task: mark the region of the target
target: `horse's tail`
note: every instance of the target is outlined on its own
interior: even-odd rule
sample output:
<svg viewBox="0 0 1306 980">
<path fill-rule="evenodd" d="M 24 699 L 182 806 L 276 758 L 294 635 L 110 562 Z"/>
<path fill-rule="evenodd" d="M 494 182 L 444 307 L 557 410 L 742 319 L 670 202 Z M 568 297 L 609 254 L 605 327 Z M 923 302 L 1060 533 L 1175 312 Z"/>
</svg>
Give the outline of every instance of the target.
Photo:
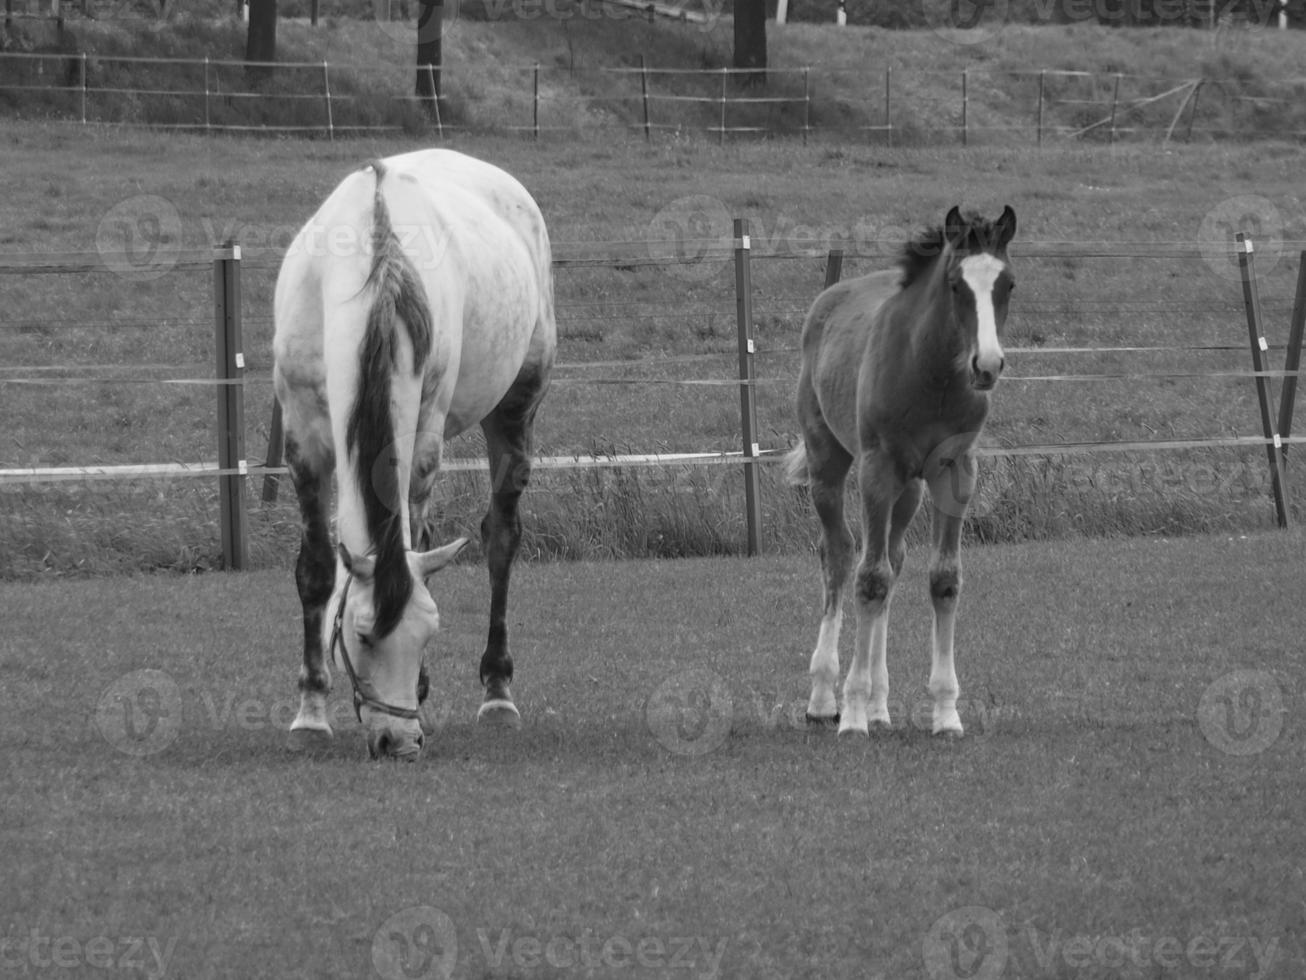
<svg viewBox="0 0 1306 980">
<path fill-rule="evenodd" d="M 786 480 L 790 485 L 803 486 L 809 484 L 810 478 L 805 444 L 800 441 L 785 455 L 783 460 Z"/>
<path fill-rule="evenodd" d="M 356 399 L 347 424 L 347 445 L 357 453 L 356 479 L 363 500 L 368 529 L 376 552 L 374 597 L 376 636 L 387 636 L 397 624 L 411 595 L 412 579 L 405 557 L 401 501 L 408 488 L 400 486 L 400 472 L 391 407 L 393 374 L 399 369 L 396 333 L 402 320 L 412 347 L 412 372 L 420 374 L 430 353 L 432 341 L 432 318 L 424 287 L 413 264 L 403 250 L 393 227 L 381 187 L 387 170 L 379 159 L 370 165 L 376 177 L 372 211 L 371 265 L 364 289 L 373 292 L 360 349 L 360 372 Z"/>
</svg>

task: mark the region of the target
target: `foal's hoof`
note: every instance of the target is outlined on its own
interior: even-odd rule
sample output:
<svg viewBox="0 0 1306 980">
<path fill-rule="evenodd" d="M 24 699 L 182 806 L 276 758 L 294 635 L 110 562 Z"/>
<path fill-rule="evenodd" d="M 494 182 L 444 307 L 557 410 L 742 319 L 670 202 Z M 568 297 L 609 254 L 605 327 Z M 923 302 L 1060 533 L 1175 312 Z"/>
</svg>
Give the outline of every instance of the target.
<svg viewBox="0 0 1306 980">
<path fill-rule="evenodd" d="M 868 723 L 868 735 L 878 738 L 886 737 L 892 734 L 892 726 L 889 722 L 880 720 L 873 720 Z"/>
<path fill-rule="evenodd" d="M 938 740 L 944 742 L 952 742 L 961 741 L 965 735 L 962 729 L 942 729 L 937 731 L 933 732 L 933 737 Z"/>
<path fill-rule="evenodd" d="M 837 728 L 840 721 L 840 716 L 837 712 L 832 716 L 820 716 L 807 712 L 805 716 L 807 727 L 821 730 Z"/>
<path fill-rule="evenodd" d="M 500 727 L 518 729 L 522 726 L 519 712 L 512 700 L 494 699 L 483 702 L 478 710 L 477 717 L 478 722 Z"/>
<path fill-rule="evenodd" d="M 299 753 L 321 751 L 332 745 L 333 735 L 330 729 L 306 728 L 300 728 L 289 731 L 287 738 L 287 745 L 291 751 Z"/>
</svg>

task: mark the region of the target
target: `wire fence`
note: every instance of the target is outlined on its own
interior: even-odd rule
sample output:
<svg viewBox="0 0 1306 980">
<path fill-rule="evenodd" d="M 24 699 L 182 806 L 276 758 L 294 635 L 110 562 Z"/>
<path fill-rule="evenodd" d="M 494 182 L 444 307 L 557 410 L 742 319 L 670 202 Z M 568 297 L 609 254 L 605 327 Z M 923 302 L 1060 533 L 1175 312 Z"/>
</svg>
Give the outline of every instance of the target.
<svg viewBox="0 0 1306 980">
<path fill-rule="evenodd" d="M 501 114 L 485 122 L 453 121 L 440 101 L 412 95 L 378 96 L 377 67 L 327 62 L 248 62 L 231 60 L 140 57 L 79 52 L 48 53 L 5 51 L 0 52 L 0 93 L 20 109 L 72 121 L 211 133 L 281 133 L 334 137 L 429 127 L 439 136 L 466 131 L 519 133 L 538 139 L 588 128 L 617 128 L 652 139 L 659 134 L 692 134 L 715 139 L 785 136 L 807 140 L 837 135 L 894 144 L 1092 141 L 1230 139 L 1251 136 L 1297 139 L 1306 137 L 1306 75 L 1277 78 L 1274 92 L 1247 92 L 1244 79 L 1186 78 L 1063 70 L 993 71 L 909 71 L 887 67 L 844 71 L 813 66 L 768 68 L 761 86 L 755 69 L 716 68 L 508 66 L 498 70 L 520 88 L 520 118 Z"/>
<path fill-rule="evenodd" d="M 664 430 L 640 423 L 648 441 L 618 444 L 615 438 L 586 452 L 548 453 L 537 461 L 540 471 L 731 465 L 749 471 L 778 460 L 789 441 L 789 400 L 798 367 L 797 327 L 816 288 L 814 272 L 835 261 L 825 242 L 797 239 L 765 255 L 751 255 L 746 228 L 742 236 L 702 241 L 557 244 L 558 319 L 566 328 L 551 401 L 565 400 L 564 413 L 586 415 L 611 405 L 585 393 L 610 386 L 667 394 L 620 401 L 639 418 L 663 416 Z M 1225 299 L 1194 298 L 1188 309 L 1165 298 L 1117 302 L 1095 312 L 1136 325 L 1111 340 L 1050 344 L 1016 318 L 1007 350 L 1015 366 L 1004 376 L 1003 418 L 1034 420 L 1047 411 L 1047 386 L 1158 393 L 1180 405 L 1177 382 L 1193 383 L 1184 424 L 1142 439 L 1133 431 L 1096 439 L 1066 428 L 1057 442 L 1040 437 L 1039 426 L 990 424 L 995 436 L 979 452 L 995 459 L 1267 448 L 1272 464 L 1303 438 L 1290 434 L 1306 291 L 1306 266 L 1302 266 L 1290 309 L 1280 291 L 1251 321 L 1250 301 L 1239 302 L 1235 280 L 1215 292 Z M 178 256 L 167 281 L 203 281 L 200 270 L 213 270 L 218 301 L 215 319 L 194 316 L 86 319 L 0 320 L 0 336 L 44 340 L 79 332 L 96 338 L 86 359 L 44 364 L 33 354 L 51 345 L 26 345 L 29 363 L 11 356 L 0 370 L 0 392 L 50 393 L 50 419 L 58 419 L 58 392 L 93 387 L 112 391 L 217 390 L 219 420 L 216 430 L 223 457 L 165 463 L 59 459 L 57 430 L 36 429 L 51 444 L 29 465 L 0 469 L 0 492 L 53 484 L 178 480 L 227 481 L 226 497 L 244 502 L 253 480 L 280 476 L 280 433 L 267 414 L 272 404 L 267 313 L 244 317 L 241 288 L 260 290 L 277 269 L 273 250 L 247 258 L 228 248 Z M 1014 262 L 1103 266 L 1115 261 L 1172 263 L 1210 260 L 1209 243 L 1080 243 L 1013 244 Z M 703 349 L 674 355 L 584 359 L 586 317 L 629 324 L 646 334 L 655 323 L 679 336 L 699 328 Z M 213 336 L 218 346 L 217 370 L 187 356 L 205 346 L 201 341 L 173 362 L 104 360 L 116 341 L 131 350 L 137 336 L 164 328 L 179 336 Z M 111 255 L 0 257 L 0 276 L 91 275 L 122 267 Z M 1239 393 L 1256 390 L 1263 410 L 1280 409 L 1259 434 L 1250 433 L 1245 411 L 1241 428 L 1231 428 L 1222 403 L 1206 393 L 1216 383 L 1232 384 Z M 720 281 L 686 278 L 685 254 L 697 265 L 721 262 L 723 276 L 746 262 L 757 273 L 744 288 L 758 310 L 741 313 L 740 294 L 721 296 Z M 1146 343 L 1138 326 L 1162 306 L 1167 315 L 1191 322 L 1210 316 L 1218 328 L 1174 342 Z M 698 417 L 715 404 L 714 432 L 735 431 L 733 446 L 690 436 L 675 444 L 685 405 Z M 1013 308 L 1031 323 L 1050 321 L 1062 307 L 1054 291 L 1037 288 Z M 474 442 L 451 453 L 444 468 L 453 472 L 481 472 L 487 467 Z M 838 257 L 880 263 L 890 243 L 867 241 L 849 247 Z M 1232 342 L 1227 325 L 1246 316 L 1253 335 L 1254 362 L 1247 367 L 1248 344 Z M 1284 342 L 1269 344 L 1260 317 L 1279 322 L 1291 309 L 1291 323 Z M 631 276 L 643 271 L 660 277 L 657 296 L 645 295 Z M 758 401 L 752 408 L 727 409 L 718 396 L 744 394 Z M 249 345 L 228 338 L 234 320 L 260 339 Z M 256 443 L 265 438 L 266 463 L 244 447 Z M 1283 242 L 1283 254 L 1306 248 L 1306 242 Z M 597 424 L 596 432 L 615 431 L 616 419 Z M 593 298 L 595 281 L 604 282 L 605 298 Z M 199 418 L 213 410 L 186 402 Z M 1256 359 L 1283 356 L 1283 367 Z M 1278 400 L 1268 389 L 1271 383 L 1283 386 Z M 156 418 L 161 409 L 150 405 L 143 414 Z M 612 288 L 616 276 L 628 292 Z"/>
</svg>

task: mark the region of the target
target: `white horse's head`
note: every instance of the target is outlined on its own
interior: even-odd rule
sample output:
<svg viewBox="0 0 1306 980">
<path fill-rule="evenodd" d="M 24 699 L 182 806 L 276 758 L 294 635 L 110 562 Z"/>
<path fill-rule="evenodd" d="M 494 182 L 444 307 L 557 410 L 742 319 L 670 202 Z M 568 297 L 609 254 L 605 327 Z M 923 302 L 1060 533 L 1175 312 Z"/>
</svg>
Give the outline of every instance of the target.
<svg viewBox="0 0 1306 980">
<path fill-rule="evenodd" d="M 373 758 L 395 757 L 412 761 L 419 756 L 424 741 L 418 713 L 423 696 L 422 671 L 423 651 L 439 628 L 438 608 L 425 584 L 425 579 L 450 563 L 469 541 L 465 537 L 428 552 L 406 552 L 407 597 L 397 609 L 391 609 L 386 616 L 388 629 L 378 629 L 378 606 L 395 598 L 378 596 L 377 560 L 373 555 L 354 556 L 342 543 L 337 550 L 346 576 L 330 627 L 329 650 L 335 665 L 350 681 L 359 722 L 364 726 L 369 751 Z M 383 576 L 392 583 L 396 575 Z"/>
</svg>

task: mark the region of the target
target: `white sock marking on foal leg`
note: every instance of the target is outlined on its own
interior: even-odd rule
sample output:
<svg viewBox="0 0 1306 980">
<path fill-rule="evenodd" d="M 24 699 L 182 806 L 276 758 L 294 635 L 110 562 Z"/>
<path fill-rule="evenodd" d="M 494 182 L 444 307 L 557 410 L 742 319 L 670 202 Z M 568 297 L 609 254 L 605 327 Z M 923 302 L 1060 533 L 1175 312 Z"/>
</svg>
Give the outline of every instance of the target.
<svg viewBox="0 0 1306 980">
<path fill-rule="evenodd" d="M 838 712 L 835 690 L 839 672 L 838 647 L 843 615 L 842 608 L 822 618 L 816 646 L 811 658 L 809 672 L 812 679 L 812 688 L 807 710 L 807 715 L 818 718 L 833 718 Z"/>
<path fill-rule="evenodd" d="M 932 732 L 936 734 L 947 732 L 962 734 L 963 728 L 957 708 L 959 684 L 955 671 L 954 656 L 954 644 L 956 611 L 955 607 L 945 612 L 936 612 L 932 631 L 933 655 L 929 689 L 934 699 Z"/>
</svg>

